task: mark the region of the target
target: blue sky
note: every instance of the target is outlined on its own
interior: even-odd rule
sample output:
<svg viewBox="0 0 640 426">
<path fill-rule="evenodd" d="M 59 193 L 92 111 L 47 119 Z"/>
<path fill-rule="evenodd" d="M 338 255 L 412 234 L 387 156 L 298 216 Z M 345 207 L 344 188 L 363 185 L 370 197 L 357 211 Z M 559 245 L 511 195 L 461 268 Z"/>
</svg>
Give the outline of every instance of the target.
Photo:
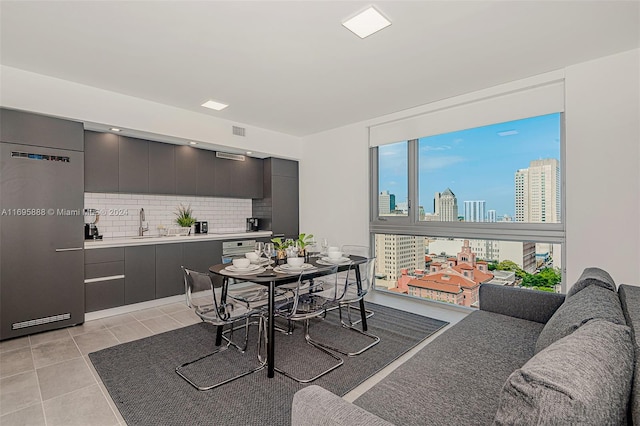
<svg viewBox="0 0 640 426">
<path fill-rule="evenodd" d="M 514 200 L 515 196 L 514 177 L 516 170 L 528 167 L 531 160 L 550 158 L 560 159 L 560 114 L 558 113 L 427 137 L 419 139 L 419 204 L 424 206 L 426 212 L 433 212 L 433 197 L 435 192 L 443 192 L 448 186 L 457 197 L 460 216 L 464 214 L 464 201 L 486 200 L 486 210 L 496 210 L 499 218 L 505 214 L 514 216 Z M 407 143 L 379 146 L 379 191 L 387 190 L 396 196 L 396 202 L 407 201 Z"/>
</svg>

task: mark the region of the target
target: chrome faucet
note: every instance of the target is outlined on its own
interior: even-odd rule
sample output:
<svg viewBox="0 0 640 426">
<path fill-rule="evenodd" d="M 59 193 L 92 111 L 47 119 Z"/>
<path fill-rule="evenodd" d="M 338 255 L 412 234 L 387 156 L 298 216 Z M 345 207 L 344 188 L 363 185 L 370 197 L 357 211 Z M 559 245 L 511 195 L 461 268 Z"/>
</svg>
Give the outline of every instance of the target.
<svg viewBox="0 0 640 426">
<path fill-rule="evenodd" d="M 144 236 L 144 232 L 149 230 L 148 225 L 145 227 L 144 228 L 143 223 L 146 219 L 145 218 L 145 213 L 143 208 L 141 208 L 139 214 L 139 236 Z"/>
</svg>

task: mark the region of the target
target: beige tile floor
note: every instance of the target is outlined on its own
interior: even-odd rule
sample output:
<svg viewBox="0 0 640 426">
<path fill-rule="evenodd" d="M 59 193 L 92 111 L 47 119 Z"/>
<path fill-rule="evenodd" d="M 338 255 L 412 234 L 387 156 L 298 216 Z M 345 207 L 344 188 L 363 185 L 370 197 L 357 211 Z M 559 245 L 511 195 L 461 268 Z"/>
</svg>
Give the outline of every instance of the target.
<svg viewBox="0 0 640 426">
<path fill-rule="evenodd" d="M 63 426 L 126 425 L 87 356 L 91 352 L 199 322 L 198 318 L 182 303 L 176 302 L 157 307 L 149 308 L 115 316 L 87 321 L 83 325 L 0 342 L 0 425 Z M 468 313 L 454 309 L 436 307 L 397 296 L 373 295 L 372 301 L 456 323 Z M 352 401 L 380 380 L 431 340 L 432 337 L 345 396 L 347 400 Z"/>
</svg>

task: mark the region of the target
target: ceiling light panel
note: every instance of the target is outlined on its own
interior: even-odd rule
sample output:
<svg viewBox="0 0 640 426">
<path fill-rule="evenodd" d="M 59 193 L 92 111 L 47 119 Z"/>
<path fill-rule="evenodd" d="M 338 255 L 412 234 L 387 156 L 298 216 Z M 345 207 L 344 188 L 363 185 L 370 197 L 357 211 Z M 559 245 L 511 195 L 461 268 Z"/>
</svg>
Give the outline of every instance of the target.
<svg viewBox="0 0 640 426">
<path fill-rule="evenodd" d="M 209 100 L 201 105 L 201 106 L 215 110 L 219 111 L 224 109 L 228 107 L 230 105 L 219 102 L 211 100 Z"/>
<path fill-rule="evenodd" d="M 382 14 L 372 7 L 371 7 L 342 23 L 345 27 L 361 38 L 365 38 L 382 29 L 391 25 L 391 22 L 385 18 Z"/>
</svg>

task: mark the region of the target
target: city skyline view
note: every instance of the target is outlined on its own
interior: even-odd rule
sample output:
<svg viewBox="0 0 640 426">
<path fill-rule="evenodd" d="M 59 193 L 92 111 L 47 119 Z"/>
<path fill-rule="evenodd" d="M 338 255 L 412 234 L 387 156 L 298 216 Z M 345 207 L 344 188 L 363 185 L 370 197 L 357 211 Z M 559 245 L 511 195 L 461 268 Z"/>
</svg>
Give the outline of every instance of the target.
<svg viewBox="0 0 640 426">
<path fill-rule="evenodd" d="M 561 131 L 560 114 L 556 113 L 421 138 L 418 142 L 419 156 L 419 203 L 427 214 L 434 213 L 434 194 L 449 189 L 456 195 L 459 205 L 463 206 L 465 201 L 486 201 L 486 211 L 495 210 L 498 221 L 505 215 L 515 218 L 515 175 L 518 170 L 528 168 L 531 161 L 550 158 L 560 160 L 560 138 Z M 395 196 L 396 203 L 401 205 L 407 201 L 407 166 L 407 142 L 379 146 L 379 191 L 388 191 Z M 458 214 L 465 214 L 462 208 Z"/>
</svg>

